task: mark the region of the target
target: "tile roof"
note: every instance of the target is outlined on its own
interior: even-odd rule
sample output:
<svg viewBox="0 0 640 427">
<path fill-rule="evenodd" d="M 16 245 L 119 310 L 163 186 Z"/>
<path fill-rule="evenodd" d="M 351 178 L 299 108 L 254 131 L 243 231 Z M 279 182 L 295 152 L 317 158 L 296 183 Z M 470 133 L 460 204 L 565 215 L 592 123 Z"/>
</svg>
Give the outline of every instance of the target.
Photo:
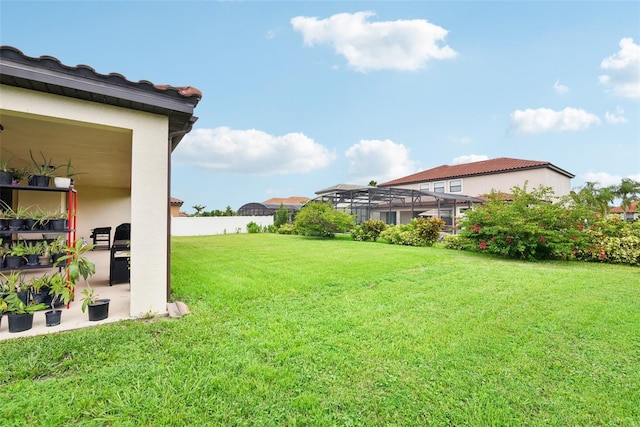
<svg viewBox="0 0 640 427">
<path fill-rule="evenodd" d="M 294 205 L 299 204 L 301 205 L 309 201 L 309 197 L 292 196 L 287 198 L 272 198 L 267 200 L 262 203 L 265 205 L 270 205 L 274 204 L 281 205 L 279 204 L 288 205 Z"/>
<path fill-rule="evenodd" d="M 170 204 L 172 205 L 183 206 L 181 205 L 185 202 L 181 200 L 173 197 L 170 197 Z"/>
<path fill-rule="evenodd" d="M 627 208 L 627 213 L 633 213 L 638 212 L 638 206 L 640 203 L 640 201 L 633 201 Z M 624 211 L 622 207 L 618 206 L 619 207 L 615 207 L 610 210 L 611 213 L 617 213 L 621 214 L 625 212 Z"/>
<path fill-rule="evenodd" d="M 137 82 L 129 81 L 119 73 L 100 74 L 87 65 L 70 66 L 63 64 L 56 58 L 51 56 L 29 57 L 15 47 L 2 45 L 0 49 L 0 83 L 6 85 L 104 104 L 167 116 L 169 120 L 169 131 L 172 138 L 172 149 L 176 146 L 184 135 L 190 131 L 197 118 L 192 114 L 203 94 L 196 88 L 189 86 L 155 85 L 145 79 Z"/>
<path fill-rule="evenodd" d="M 449 166 L 451 165 L 443 165 L 407 176 L 379 184 L 379 187 L 407 184 L 457 178 L 470 176 L 485 175 L 521 170 L 545 168 L 549 168 L 570 178 L 574 178 L 574 175 L 546 161 L 536 161 L 502 157 L 488 160 Z"/>
</svg>

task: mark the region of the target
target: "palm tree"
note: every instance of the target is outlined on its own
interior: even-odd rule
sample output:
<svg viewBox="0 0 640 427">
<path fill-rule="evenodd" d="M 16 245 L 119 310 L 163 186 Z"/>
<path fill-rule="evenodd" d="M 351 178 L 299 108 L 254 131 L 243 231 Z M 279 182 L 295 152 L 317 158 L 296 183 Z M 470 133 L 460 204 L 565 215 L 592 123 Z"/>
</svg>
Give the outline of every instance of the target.
<svg viewBox="0 0 640 427">
<path fill-rule="evenodd" d="M 207 207 L 203 205 L 195 205 L 191 207 L 195 210 L 196 210 L 196 214 L 195 212 L 194 216 L 200 216 L 202 215 L 202 211 Z"/>
<path fill-rule="evenodd" d="M 609 187 L 600 187 L 599 182 L 587 182 L 576 192 L 571 193 L 572 198 L 576 204 L 583 204 L 604 218 L 609 211 L 609 203 L 613 202 L 615 197 Z"/>
<path fill-rule="evenodd" d="M 621 198 L 621 202 L 620 206 L 622 207 L 624 214 L 625 220 L 627 216 L 627 210 L 633 201 L 640 197 L 640 182 L 633 180 L 629 178 L 623 178 L 620 184 L 616 186 L 611 186 L 610 189 L 611 193 L 617 198 Z"/>
</svg>

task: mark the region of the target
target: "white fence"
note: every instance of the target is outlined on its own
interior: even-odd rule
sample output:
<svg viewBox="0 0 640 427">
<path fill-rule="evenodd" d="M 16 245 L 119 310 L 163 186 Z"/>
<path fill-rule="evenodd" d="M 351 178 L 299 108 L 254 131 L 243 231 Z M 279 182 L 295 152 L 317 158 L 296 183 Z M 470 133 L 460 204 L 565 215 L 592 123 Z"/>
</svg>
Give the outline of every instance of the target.
<svg viewBox="0 0 640 427">
<path fill-rule="evenodd" d="M 209 235 L 224 234 L 247 233 L 247 223 L 254 222 L 262 227 L 264 226 L 273 225 L 273 216 L 228 216 L 226 217 L 172 217 L 171 228 L 171 232 L 172 236 L 186 236 Z"/>
</svg>

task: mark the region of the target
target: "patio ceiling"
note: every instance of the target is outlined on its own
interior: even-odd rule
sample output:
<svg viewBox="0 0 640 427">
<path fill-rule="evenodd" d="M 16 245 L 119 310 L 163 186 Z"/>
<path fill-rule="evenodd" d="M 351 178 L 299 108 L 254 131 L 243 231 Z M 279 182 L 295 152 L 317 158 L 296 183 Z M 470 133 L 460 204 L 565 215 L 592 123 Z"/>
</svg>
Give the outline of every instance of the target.
<svg viewBox="0 0 640 427">
<path fill-rule="evenodd" d="M 70 158 L 75 171 L 82 174 L 73 178 L 83 186 L 98 186 L 129 189 L 131 181 L 131 131 L 79 122 L 56 120 L 49 117 L 16 113 L 12 111 L 0 110 L 0 122 L 4 129 L 0 134 L 0 159 L 10 159 L 9 166 L 16 168 L 33 166 L 28 150 L 32 151 L 36 160 L 42 159 L 40 152 L 55 165 L 65 165 Z M 62 177 L 67 170 L 62 167 L 59 173 Z"/>
</svg>

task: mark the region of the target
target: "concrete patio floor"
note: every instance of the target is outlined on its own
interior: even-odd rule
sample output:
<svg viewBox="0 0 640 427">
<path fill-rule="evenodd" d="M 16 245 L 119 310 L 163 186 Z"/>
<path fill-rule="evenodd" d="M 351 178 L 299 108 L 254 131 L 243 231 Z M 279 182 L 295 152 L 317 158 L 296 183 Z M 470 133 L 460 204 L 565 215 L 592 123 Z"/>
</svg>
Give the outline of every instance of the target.
<svg viewBox="0 0 640 427">
<path fill-rule="evenodd" d="M 62 307 L 61 325 L 50 327 L 46 326 L 44 310 L 34 313 L 33 328 L 27 331 L 14 333 L 8 333 L 8 317 L 3 314 L 0 326 L 0 341 L 15 338 L 55 333 L 63 331 L 85 328 L 132 318 L 129 313 L 130 305 L 130 283 L 120 283 L 109 286 L 109 273 L 110 251 L 106 250 L 96 250 L 88 254 L 88 258 L 96 264 L 96 273 L 89 281 L 99 298 L 110 298 L 109 315 L 107 319 L 100 321 L 89 321 L 87 312 L 82 314 L 80 296 L 85 286 L 82 279 L 76 290 L 76 300 L 70 304 L 70 308 Z M 49 270 L 39 270 L 25 274 L 25 278 L 38 273 L 42 274 Z"/>
</svg>

